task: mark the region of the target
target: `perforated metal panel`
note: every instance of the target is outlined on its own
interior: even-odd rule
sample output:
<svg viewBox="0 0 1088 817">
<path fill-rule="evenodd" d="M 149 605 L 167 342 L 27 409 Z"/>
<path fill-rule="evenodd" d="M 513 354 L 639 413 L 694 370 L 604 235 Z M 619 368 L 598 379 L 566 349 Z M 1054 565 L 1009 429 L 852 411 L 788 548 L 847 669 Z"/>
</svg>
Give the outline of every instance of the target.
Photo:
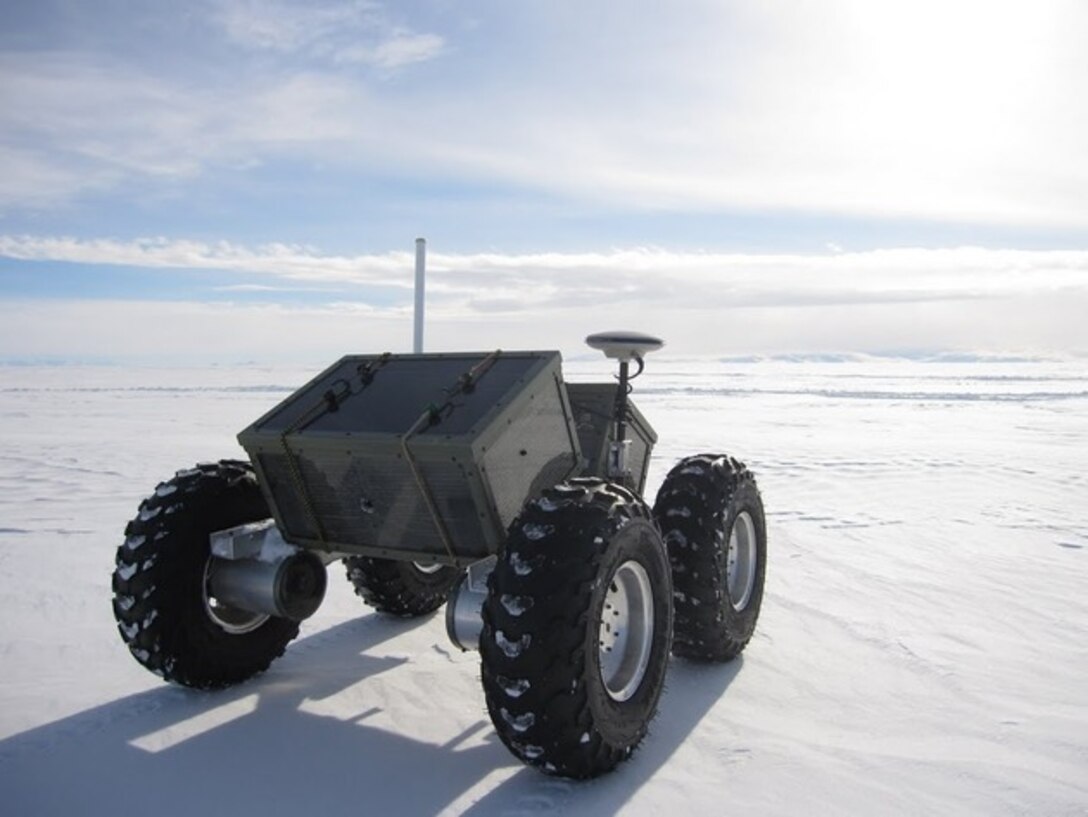
<svg viewBox="0 0 1088 817">
<path fill-rule="evenodd" d="M 580 452 L 557 352 L 352 356 L 343 358 L 240 434 L 238 439 L 249 454 L 285 539 L 294 543 L 331 551 L 464 564 L 498 551 L 506 528 L 528 498 L 579 470 Z M 469 389 L 464 387 L 469 372 L 474 372 Z"/>
</svg>

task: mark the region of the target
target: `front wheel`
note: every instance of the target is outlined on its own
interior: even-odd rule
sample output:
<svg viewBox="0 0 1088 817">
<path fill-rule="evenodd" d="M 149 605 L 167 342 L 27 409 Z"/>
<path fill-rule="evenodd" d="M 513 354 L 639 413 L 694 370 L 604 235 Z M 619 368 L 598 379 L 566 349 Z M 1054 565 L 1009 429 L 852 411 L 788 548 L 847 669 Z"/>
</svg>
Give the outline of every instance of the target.
<svg viewBox="0 0 1088 817">
<path fill-rule="evenodd" d="M 672 633 L 671 581 L 664 546 L 646 504 L 625 488 L 596 479 L 576 479 L 546 491 L 542 497 L 528 503 L 509 529 L 507 541 L 490 577 L 480 641 L 483 685 L 490 715 L 500 739 L 519 759 L 546 772 L 573 778 L 592 778 L 610 770 L 630 755 L 645 736 L 663 687 Z"/>
<path fill-rule="evenodd" d="M 120 634 L 136 661 L 167 680 L 199 689 L 232 685 L 266 669 L 298 633 L 299 623 L 235 608 L 219 602 L 210 590 L 209 571 L 211 557 L 209 536 L 212 532 L 269 518 L 269 510 L 248 462 L 223 461 L 178 472 L 174 478 L 159 485 L 154 494 L 141 503 L 138 515 L 127 525 L 125 542 L 118 548 L 113 576 L 113 609 Z"/>
<path fill-rule="evenodd" d="M 682 459 L 668 474 L 659 491 L 654 510 L 667 547 L 672 570 L 676 616 L 673 651 L 677 656 L 702 661 L 727 661 L 737 656 L 752 638 L 762 603 L 766 556 L 766 527 L 761 497 L 754 478 L 743 463 L 724 455 L 703 454 Z"/>
</svg>

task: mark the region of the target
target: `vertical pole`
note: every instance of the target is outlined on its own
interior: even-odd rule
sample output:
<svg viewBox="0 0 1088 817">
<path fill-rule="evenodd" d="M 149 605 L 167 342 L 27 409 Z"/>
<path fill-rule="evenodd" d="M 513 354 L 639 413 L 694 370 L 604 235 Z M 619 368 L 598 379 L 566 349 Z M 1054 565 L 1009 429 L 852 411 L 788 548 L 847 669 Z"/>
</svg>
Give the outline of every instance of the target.
<svg viewBox="0 0 1088 817">
<path fill-rule="evenodd" d="M 614 415 L 616 434 L 615 441 L 621 443 L 626 439 L 626 427 L 629 381 L 629 361 L 625 359 L 619 363 L 620 373 L 614 410 Z"/>
<path fill-rule="evenodd" d="M 424 310 L 425 298 L 425 268 L 426 240 L 422 238 L 416 238 L 415 271 L 415 294 L 413 352 L 420 355 L 423 351 Z"/>
<path fill-rule="evenodd" d="M 629 379 L 629 359 L 621 359 L 619 380 L 614 407 L 614 430 L 615 436 L 609 447 L 609 458 L 607 472 L 608 477 L 629 487 L 633 484 L 628 469 L 628 463 L 631 441 L 626 439 Z"/>
</svg>

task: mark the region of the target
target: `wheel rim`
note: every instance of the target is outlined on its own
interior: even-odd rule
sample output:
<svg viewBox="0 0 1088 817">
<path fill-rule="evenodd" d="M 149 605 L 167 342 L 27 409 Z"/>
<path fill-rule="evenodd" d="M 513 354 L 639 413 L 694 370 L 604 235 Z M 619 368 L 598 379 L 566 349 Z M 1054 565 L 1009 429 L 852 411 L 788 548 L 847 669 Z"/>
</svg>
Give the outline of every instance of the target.
<svg viewBox="0 0 1088 817">
<path fill-rule="evenodd" d="M 412 564 L 416 570 L 423 574 L 430 575 L 437 573 L 443 569 L 444 565 L 437 563 L 430 563 L 426 564 L 413 561 Z"/>
<path fill-rule="evenodd" d="M 755 527 L 749 512 L 743 511 L 737 515 L 730 533 L 726 570 L 728 595 L 734 610 L 740 611 L 746 608 L 750 600 L 754 588 L 757 566 L 757 556 Z"/>
<path fill-rule="evenodd" d="M 606 691 L 611 698 L 618 702 L 629 700 L 639 688 L 648 668 L 654 632 L 653 603 L 653 589 L 648 574 L 641 564 L 628 560 L 619 566 L 612 577 L 602 605 L 599 629 L 599 657 L 601 676 Z"/>
<path fill-rule="evenodd" d="M 203 604 L 208 617 L 214 624 L 227 633 L 233 635 L 241 635 L 254 631 L 263 625 L 271 616 L 244 610 L 221 603 L 210 594 L 210 573 L 212 561 L 210 556 L 205 566 L 202 587 Z"/>
</svg>

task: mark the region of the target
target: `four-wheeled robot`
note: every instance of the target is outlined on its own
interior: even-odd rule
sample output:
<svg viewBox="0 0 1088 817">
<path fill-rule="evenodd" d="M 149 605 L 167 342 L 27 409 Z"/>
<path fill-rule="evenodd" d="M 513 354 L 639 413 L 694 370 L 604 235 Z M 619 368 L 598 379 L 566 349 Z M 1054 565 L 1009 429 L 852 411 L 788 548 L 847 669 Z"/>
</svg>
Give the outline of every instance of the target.
<svg viewBox="0 0 1088 817">
<path fill-rule="evenodd" d="M 497 735 L 516 757 L 548 773 L 575 778 L 597 777 L 628 757 L 645 735 L 661 695 L 669 654 L 701 661 L 726 661 L 740 654 L 752 636 L 762 600 L 766 554 L 765 516 L 756 482 L 743 463 L 721 453 L 683 458 L 666 476 L 652 508 L 641 498 L 656 434 L 629 398 L 631 384 L 661 340 L 637 332 L 608 332 L 586 340 L 620 365 L 615 383 L 564 383 L 558 351 L 348 356 L 337 362 L 238 435 L 249 461 L 225 460 L 180 471 L 142 502 L 116 555 L 113 607 L 121 636 L 138 662 L 169 681 L 202 689 L 236 684 L 266 669 L 320 605 L 326 589 L 326 565 L 341 559 L 358 594 L 379 612 L 408 617 L 427 615 L 445 604 L 447 632 L 456 646 L 480 651 L 484 695 Z"/>
</svg>

